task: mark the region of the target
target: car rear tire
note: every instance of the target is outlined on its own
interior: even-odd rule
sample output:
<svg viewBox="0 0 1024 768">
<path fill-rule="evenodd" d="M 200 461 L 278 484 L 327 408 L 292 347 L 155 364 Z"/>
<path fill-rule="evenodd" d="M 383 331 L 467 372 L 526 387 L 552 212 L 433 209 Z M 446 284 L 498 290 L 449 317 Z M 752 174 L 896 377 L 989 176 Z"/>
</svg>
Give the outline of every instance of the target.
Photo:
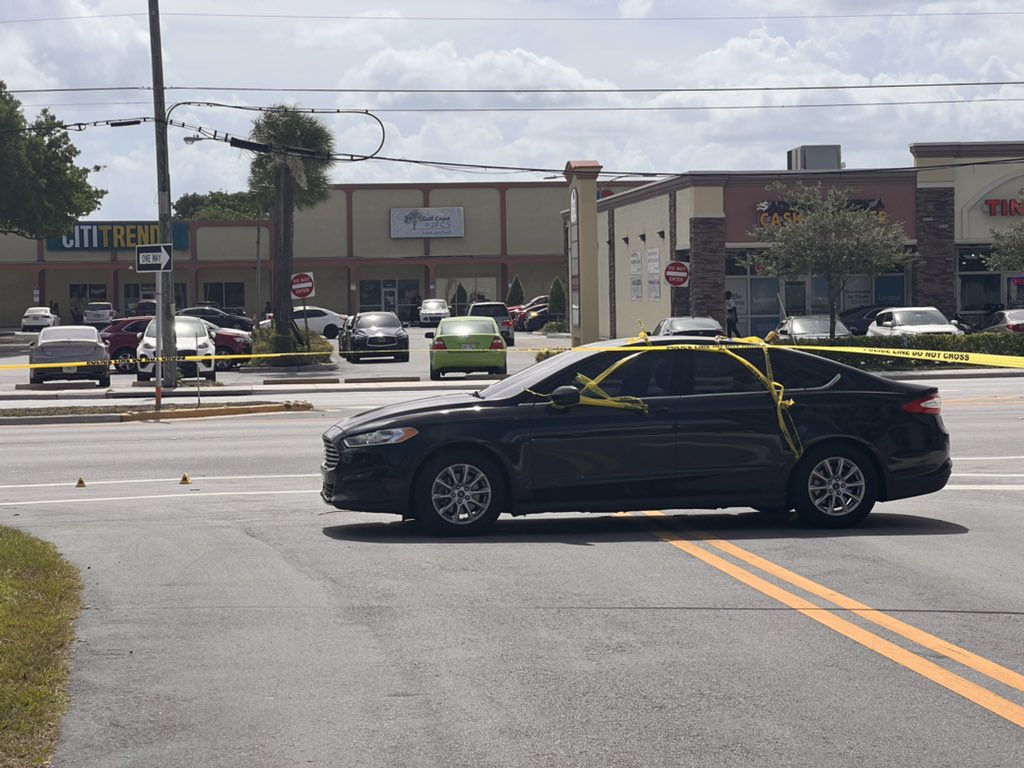
<svg viewBox="0 0 1024 768">
<path fill-rule="evenodd" d="M 217 372 L 215 367 L 214 370 L 208 373 L 203 374 L 202 377 L 206 380 L 212 382 L 216 382 Z"/>
<path fill-rule="evenodd" d="M 108 375 L 99 377 L 97 380 L 99 388 L 105 389 L 109 388 L 111 384 L 109 373 Z"/>
<path fill-rule="evenodd" d="M 122 373 L 130 373 L 135 370 L 135 366 L 134 362 L 136 351 L 129 348 L 121 348 L 113 356 L 112 361 L 116 371 Z"/>
<path fill-rule="evenodd" d="M 801 521 L 823 528 L 840 528 L 853 526 L 864 520 L 873 508 L 878 496 L 878 482 L 875 468 L 864 451 L 850 445 L 834 443 L 819 446 L 806 452 L 791 478 L 791 499 Z"/>
<path fill-rule="evenodd" d="M 494 461 L 476 451 L 462 450 L 449 450 L 428 459 L 422 468 L 415 484 L 413 497 L 418 519 L 428 531 L 438 535 L 461 536 L 478 534 L 491 527 L 500 514 L 504 501 L 504 481 L 501 473 Z"/>
<path fill-rule="evenodd" d="M 30 373 L 30 384 L 34 385 L 38 385 L 43 383 L 43 378 L 33 373 Z"/>
<path fill-rule="evenodd" d="M 433 381 L 440 381 L 443 375 L 441 371 L 430 369 L 430 379 Z"/>
<path fill-rule="evenodd" d="M 323 335 L 328 339 L 333 339 L 337 338 L 339 330 L 337 326 L 331 325 L 327 325 L 324 329 Z"/>
<path fill-rule="evenodd" d="M 396 355 L 396 362 L 408 362 L 410 358 L 408 352 L 402 354 Z"/>
</svg>

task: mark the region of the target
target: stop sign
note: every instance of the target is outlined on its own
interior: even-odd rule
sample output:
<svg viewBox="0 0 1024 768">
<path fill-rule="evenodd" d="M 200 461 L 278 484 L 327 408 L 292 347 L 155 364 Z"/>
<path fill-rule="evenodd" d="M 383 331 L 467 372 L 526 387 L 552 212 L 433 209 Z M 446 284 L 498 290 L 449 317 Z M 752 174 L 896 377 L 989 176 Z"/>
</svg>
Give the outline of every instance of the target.
<svg viewBox="0 0 1024 768">
<path fill-rule="evenodd" d="M 299 299 L 305 299 L 314 296 L 314 281 L 312 273 L 294 273 L 291 278 L 291 293 L 294 298 Z"/>
<path fill-rule="evenodd" d="M 688 263 L 679 261 L 671 261 L 666 265 L 664 274 L 666 281 L 670 285 L 674 287 L 684 287 L 688 286 L 690 275 L 690 266 Z"/>
</svg>

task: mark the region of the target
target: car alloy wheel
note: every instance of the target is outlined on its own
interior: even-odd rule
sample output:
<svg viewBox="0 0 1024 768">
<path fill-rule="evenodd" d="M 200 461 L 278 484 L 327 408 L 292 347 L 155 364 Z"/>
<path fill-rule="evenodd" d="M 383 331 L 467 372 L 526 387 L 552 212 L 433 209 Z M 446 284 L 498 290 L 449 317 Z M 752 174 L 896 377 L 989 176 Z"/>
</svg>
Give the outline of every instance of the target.
<svg viewBox="0 0 1024 768">
<path fill-rule="evenodd" d="M 217 347 L 215 351 L 217 356 L 215 360 L 215 369 L 221 371 L 226 371 L 232 368 L 236 361 L 232 359 L 225 359 L 220 357 L 224 355 L 229 356 L 233 354 L 232 350 L 222 345 L 221 347 Z"/>
<path fill-rule="evenodd" d="M 131 349 L 126 348 L 116 351 L 113 360 L 115 370 L 121 373 L 130 373 L 135 371 L 135 351 Z"/>
<path fill-rule="evenodd" d="M 870 512 L 877 498 L 877 482 L 874 468 L 864 452 L 852 446 L 838 444 L 819 447 L 805 454 L 793 477 L 793 501 L 801 519 L 820 527 L 835 528 L 851 526 L 863 520 Z"/>
<path fill-rule="evenodd" d="M 419 502 L 418 517 L 425 526 L 435 533 L 445 535 L 467 535 L 477 533 L 491 526 L 500 514 L 502 493 L 502 483 L 499 471 L 491 461 L 477 453 L 466 451 L 451 451 L 429 460 L 419 476 L 417 498 Z"/>
</svg>

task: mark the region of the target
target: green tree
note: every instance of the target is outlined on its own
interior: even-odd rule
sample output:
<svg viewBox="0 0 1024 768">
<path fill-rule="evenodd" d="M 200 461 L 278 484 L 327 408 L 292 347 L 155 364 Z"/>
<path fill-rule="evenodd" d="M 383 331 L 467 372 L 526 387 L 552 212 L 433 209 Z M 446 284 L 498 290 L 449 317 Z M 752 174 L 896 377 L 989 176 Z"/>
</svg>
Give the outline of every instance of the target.
<svg viewBox="0 0 1024 768">
<path fill-rule="evenodd" d="M 882 273 L 914 258 L 905 251 L 903 225 L 888 222 L 851 196 L 851 191 L 820 185 L 787 185 L 779 182 L 768 187 L 769 191 L 777 192 L 788 204 L 793 215 L 786 220 L 758 227 L 750 234 L 757 240 L 768 243 L 771 247 L 749 261 L 761 273 L 774 276 L 817 276 L 825 280 L 830 319 L 830 337 L 835 338 L 835 324 L 839 303 L 848 280 L 855 275 Z"/>
<path fill-rule="evenodd" d="M 550 312 L 560 316 L 564 316 L 566 309 L 566 295 L 564 285 L 560 278 L 556 277 L 550 286 L 548 307 Z"/>
<path fill-rule="evenodd" d="M 292 351 L 295 344 L 291 333 L 292 303 L 289 280 L 293 271 L 294 225 L 294 209 L 308 209 L 326 200 L 329 194 L 329 171 L 334 162 L 334 138 L 329 129 L 317 118 L 284 105 L 276 105 L 265 112 L 253 122 L 250 139 L 269 146 L 270 151 L 257 152 L 250 165 L 249 187 L 257 203 L 267 204 L 272 213 L 275 233 L 272 305 L 276 329 L 275 349 L 282 352 Z M 268 199 L 268 190 L 273 190 L 273 197 Z"/>
<path fill-rule="evenodd" d="M 1024 271 L 1024 221 L 1016 221 L 1004 230 L 991 230 L 993 241 L 991 254 L 984 259 L 987 266 L 994 271 Z M 1024 189 L 1019 194 L 1024 195 Z"/>
<path fill-rule="evenodd" d="M 78 219 L 96 210 L 107 191 L 92 186 L 88 180 L 89 174 L 101 169 L 96 166 L 89 168 L 76 165 L 74 161 L 81 152 L 71 143 L 65 126 L 45 108 L 30 124 L 25 118 L 19 101 L 8 92 L 4 82 L 0 80 L 0 233 L 32 238 L 62 235 L 70 231 Z"/>
<path fill-rule="evenodd" d="M 524 300 L 524 291 L 518 275 L 515 275 L 505 300 L 506 305 L 511 306 L 521 305 Z"/>
<path fill-rule="evenodd" d="M 265 216 L 267 209 L 255 193 L 250 190 L 236 192 L 214 191 L 206 193 L 192 193 L 180 196 L 173 204 L 174 218 L 181 220 L 256 220 Z"/>
</svg>

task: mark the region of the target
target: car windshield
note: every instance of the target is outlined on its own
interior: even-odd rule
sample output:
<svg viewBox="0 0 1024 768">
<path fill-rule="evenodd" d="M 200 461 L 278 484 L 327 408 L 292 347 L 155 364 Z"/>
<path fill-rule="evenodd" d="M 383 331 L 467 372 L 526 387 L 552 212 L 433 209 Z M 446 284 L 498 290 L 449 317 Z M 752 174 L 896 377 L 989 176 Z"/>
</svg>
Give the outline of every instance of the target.
<svg viewBox="0 0 1024 768">
<path fill-rule="evenodd" d="M 98 333 L 95 328 L 88 326 L 59 326 L 57 327 L 45 328 L 39 332 L 38 342 L 55 341 L 98 341 Z"/>
<path fill-rule="evenodd" d="M 398 317 L 392 313 L 369 313 L 371 314 L 360 315 L 355 323 L 355 329 L 362 329 L 379 327 L 383 328 L 402 327 Z"/>
<path fill-rule="evenodd" d="M 446 301 L 434 299 L 423 300 L 421 305 L 421 309 L 428 310 L 444 310 L 447 306 Z"/>
<path fill-rule="evenodd" d="M 617 339 L 589 344 L 584 347 L 570 349 L 554 355 L 532 365 L 480 391 L 479 396 L 485 399 L 499 399 L 516 395 L 534 386 L 558 371 L 563 367 L 580 363 L 593 355 L 601 353 L 606 347 L 617 348 L 623 343 Z"/>
<path fill-rule="evenodd" d="M 498 333 L 497 327 L 492 319 L 488 318 L 455 318 L 457 319 L 442 320 L 441 324 L 436 335 L 458 335 Z"/>
<path fill-rule="evenodd" d="M 209 335 L 206 327 L 201 319 L 188 316 L 176 316 L 174 319 L 174 330 L 176 336 L 187 337 L 201 337 Z M 145 337 L 155 338 L 156 334 L 156 320 L 154 319 L 148 324 L 144 333 Z"/>
<path fill-rule="evenodd" d="M 937 309 L 914 309 L 910 310 L 898 310 L 894 313 L 896 324 L 900 326 L 929 325 L 937 324 L 940 325 L 948 325 L 948 322 L 944 315 Z"/>
<path fill-rule="evenodd" d="M 675 318 L 670 320 L 666 328 L 666 332 L 675 332 L 691 330 L 721 330 L 721 326 L 717 321 L 712 318 L 703 318 L 696 317 L 692 318 Z"/>
</svg>

